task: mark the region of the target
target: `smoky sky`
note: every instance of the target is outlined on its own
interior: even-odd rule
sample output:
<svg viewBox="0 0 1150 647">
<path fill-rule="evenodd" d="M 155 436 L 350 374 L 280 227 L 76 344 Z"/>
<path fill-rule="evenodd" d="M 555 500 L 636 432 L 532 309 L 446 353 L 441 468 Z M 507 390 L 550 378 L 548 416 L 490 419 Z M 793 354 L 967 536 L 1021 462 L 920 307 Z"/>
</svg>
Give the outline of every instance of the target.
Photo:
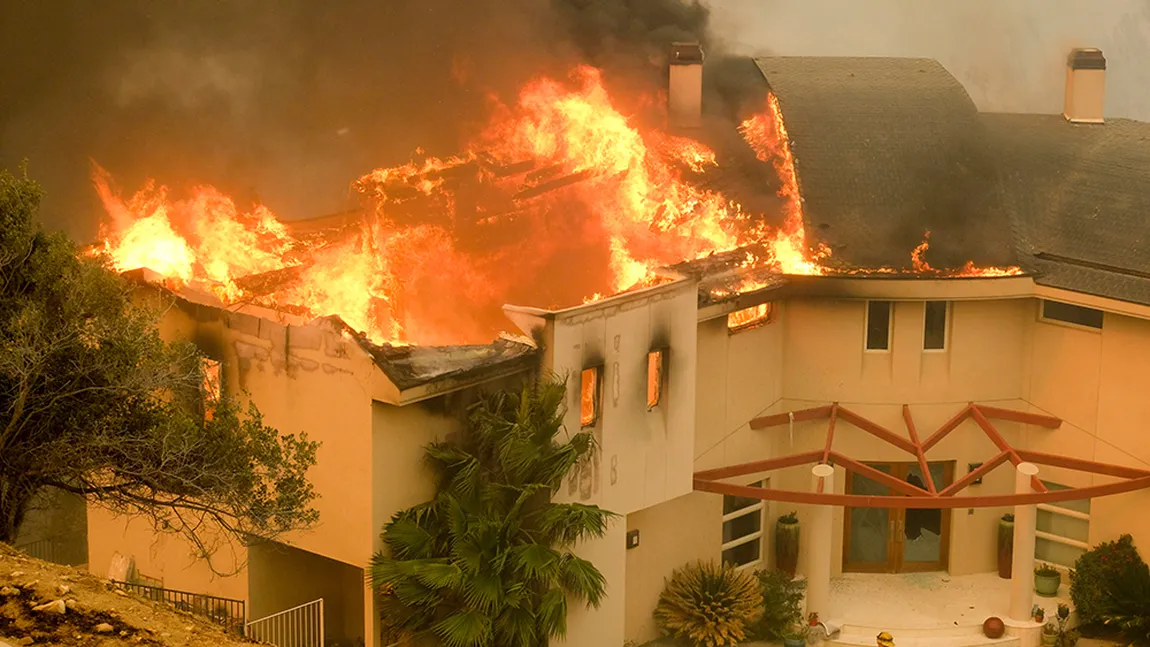
<svg viewBox="0 0 1150 647">
<path fill-rule="evenodd" d="M 196 184 L 212 184 L 235 196 L 242 207 L 260 200 L 286 220 L 322 215 L 356 205 L 349 183 L 372 168 L 406 162 L 418 147 L 430 154 L 450 154 L 479 129 L 488 114 L 492 94 L 510 102 L 525 81 L 542 74 L 563 77 L 574 64 L 587 63 L 603 68 L 609 88 L 661 88 L 668 43 L 696 39 L 708 44 L 708 10 L 695 0 L 346 0 L 324 3 L 307 0 L 187 1 L 121 0 L 4 0 L 0 13 L 0 167 L 13 168 L 27 158 L 29 174 L 47 190 L 41 219 L 84 241 L 94 237 L 101 210 L 89 180 L 91 159 L 108 168 L 124 191 L 135 191 L 150 177 L 178 192 Z"/>
</svg>

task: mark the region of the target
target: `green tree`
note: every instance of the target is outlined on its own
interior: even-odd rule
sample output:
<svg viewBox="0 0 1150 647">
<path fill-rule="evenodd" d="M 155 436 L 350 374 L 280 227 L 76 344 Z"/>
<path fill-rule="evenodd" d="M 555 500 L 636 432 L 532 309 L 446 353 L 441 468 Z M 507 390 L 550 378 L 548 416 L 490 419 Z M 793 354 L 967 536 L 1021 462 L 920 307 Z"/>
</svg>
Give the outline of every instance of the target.
<svg viewBox="0 0 1150 647">
<path fill-rule="evenodd" d="M 416 643 L 455 647 L 537 647 L 565 634 L 568 598 L 597 607 L 604 596 L 605 579 L 593 564 L 572 554 L 569 549 L 580 540 L 602 536 L 613 514 L 595 506 L 551 501 L 567 473 L 581 461 L 589 459 L 594 448 L 593 436 L 585 431 L 560 442 L 566 389 L 562 380 L 546 379 L 525 385 L 520 392 L 498 392 L 484 396 L 470 410 L 467 429 L 457 441 L 429 444 L 426 456 L 438 479 L 434 500 L 397 513 L 381 534 L 386 549 L 372 558 L 371 580 L 380 593 L 383 621 Z"/>
<path fill-rule="evenodd" d="M 11 542 L 35 494 L 49 486 L 97 501 L 111 509 L 148 516 L 159 529 L 182 533 L 208 558 L 226 541 L 267 538 L 314 523 L 318 514 L 310 507 L 315 495 L 305 473 L 315 461 L 316 445 L 304 436 L 281 435 L 263 423 L 259 411 L 228 399 L 205 402 L 201 358 L 192 345 L 165 343 L 157 332 L 158 313 L 132 304 L 132 287 L 100 258 L 81 256 L 65 235 L 43 231 L 34 221 L 42 190 L 22 172 L 18 177 L 0 170 L 0 458 L 0 541 Z"/>
</svg>

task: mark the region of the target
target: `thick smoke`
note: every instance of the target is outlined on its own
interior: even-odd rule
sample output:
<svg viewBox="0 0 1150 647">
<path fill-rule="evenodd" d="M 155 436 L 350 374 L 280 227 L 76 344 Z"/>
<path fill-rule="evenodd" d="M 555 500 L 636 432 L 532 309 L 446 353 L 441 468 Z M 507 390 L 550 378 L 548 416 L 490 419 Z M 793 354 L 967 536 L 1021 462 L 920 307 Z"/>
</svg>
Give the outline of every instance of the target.
<svg viewBox="0 0 1150 647">
<path fill-rule="evenodd" d="M 6 0 L 0 30 L 0 166 L 12 168 L 28 157 L 31 173 L 48 191 L 43 218 L 81 239 L 93 238 L 101 210 L 89 183 L 89 159 L 101 163 L 130 191 L 152 177 L 178 191 L 196 183 L 214 184 L 242 202 L 261 200 L 284 218 L 311 217 L 355 205 L 348 183 L 371 168 L 405 162 L 417 147 L 435 155 L 454 152 L 486 120 L 492 94 L 510 102 L 521 84 L 538 74 L 563 75 L 575 64 L 586 62 L 604 68 L 609 87 L 649 91 L 663 88 L 667 44 L 676 40 L 706 40 L 707 10 L 694 0 L 349 0 L 336 3 L 290 0 L 198 2 Z"/>
</svg>

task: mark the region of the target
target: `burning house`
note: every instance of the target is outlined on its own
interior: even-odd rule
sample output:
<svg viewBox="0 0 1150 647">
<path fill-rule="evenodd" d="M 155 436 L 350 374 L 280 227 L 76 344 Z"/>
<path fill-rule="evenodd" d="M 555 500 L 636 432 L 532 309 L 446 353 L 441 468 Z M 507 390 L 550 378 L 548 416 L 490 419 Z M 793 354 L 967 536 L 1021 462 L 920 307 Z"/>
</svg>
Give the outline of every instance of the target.
<svg viewBox="0 0 1150 647">
<path fill-rule="evenodd" d="M 89 567 L 102 574 L 118 553 L 167 587 L 247 600 L 250 619 L 323 598 L 327 636 L 378 642 L 372 599 L 361 576 L 389 515 L 429 497 L 431 485 L 420 464 L 423 444 L 461 429 L 461 407 L 480 389 L 510 384 L 545 368 L 569 376 L 568 429 L 593 428 L 600 450 L 558 496 L 602 506 L 624 516 L 603 538 L 580 548 L 607 577 L 608 598 L 598 610 L 571 609 L 568 645 L 616 645 L 655 637 L 652 610 L 671 570 L 696 559 L 721 559 L 747 569 L 775 564 L 775 518 L 796 510 L 802 527 L 798 572 L 808 579 L 807 609 L 850 628 L 879 622 L 848 589 L 851 573 L 944 572 L 957 579 L 995 570 L 997 522 L 1005 511 L 1017 514 L 1014 579 L 1027 578 L 1035 558 L 1067 567 L 1085 547 L 1127 531 L 1145 545 L 1150 526 L 1130 512 L 1150 503 L 1150 449 L 1141 430 L 1150 353 L 1150 124 L 1101 117 L 1106 62 L 1097 50 L 1076 50 L 1068 59 L 1065 115 L 980 114 L 962 86 L 933 59 L 763 57 L 724 62 L 739 78 L 736 116 L 707 101 L 705 57 L 697 44 L 674 45 L 664 124 L 641 129 L 617 110 L 593 69 L 578 70 L 573 89 L 553 81 L 532 82 L 465 154 L 374 171 L 356 182 L 365 210 L 302 223 L 282 223 L 264 209 L 245 214 L 209 189 L 181 203 L 152 188 L 123 200 L 103 175 L 97 181 L 111 220 L 102 249 L 141 280 L 141 294 L 175 301 L 163 323 L 166 336 L 194 340 L 219 365 L 225 390 L 251 395 L 271 425 L 323 441 L 312 478 L 320 494 L 321 527 L 272 546 L 251 546 L 240 575 L 214 581 L 180 543 L 93 507 L 88 514 Z M 936 620 L 943 626 L 975 627 L 988 615 L 1010 617 L 1012 645 L 1037 639 L 1026 588 L 1002 584 L 973 611 Z M 517 332 L 486 343 L 512 324 Z"/>
</svg>

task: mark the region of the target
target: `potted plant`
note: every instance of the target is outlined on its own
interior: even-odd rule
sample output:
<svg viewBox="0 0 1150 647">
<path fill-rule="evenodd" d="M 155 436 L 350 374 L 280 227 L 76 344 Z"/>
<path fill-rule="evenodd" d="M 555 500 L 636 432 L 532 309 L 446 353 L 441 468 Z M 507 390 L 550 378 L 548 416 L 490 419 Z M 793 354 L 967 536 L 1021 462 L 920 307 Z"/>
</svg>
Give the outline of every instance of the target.
<svg viewBox="0 0 1150 647">
<path fill-rule="evenodd" d="M 999 578 L 1010 579 L 1012 575 L 1013 545 L 1014 525 L 1014 514 L 1007 513 L 1001 517 L 998 526 L 997 554 L 998 566 Z"/>
<path fill-rule="evenodd" d="M 810 632 L 810 625 L 796 624 L 782 634 L 784 647 L 803 647 L 806 643 L 806 639 Z"/>
<path fill-rule="evenodd" d="M 1044 625 L 1041 636 L 1041 644 L 1045 647 L 1054 647 L 1056 644 L 1058 636 L 1057 626 L 1053 622 L 1049 622 Z"/>
<path fill-rule="evenodd" d="M 1044 617 L 1045 613 L 1043 608 L 1035 604 L 1032 609 L 1032 615 L 1035 622 L 1040 623 L 1044 622 Z"/>
<path fill-rule="evenodd" d="M 1056 597 L 1061 581 L 1061 573 L 1051 565 L 1041 561 L 1034 569 L 1035 591 L 1038 595 L 1045 597 Z"/>
<path fill-rule="evenodd" d="M 776 523 L 775 534 L 776 567 L 794 578 L 797 568 L 799 549 L 799 536 L 800 528 L 797 513 L 793 511 L 785 515 L 779 517 Z"/>
</svg>

